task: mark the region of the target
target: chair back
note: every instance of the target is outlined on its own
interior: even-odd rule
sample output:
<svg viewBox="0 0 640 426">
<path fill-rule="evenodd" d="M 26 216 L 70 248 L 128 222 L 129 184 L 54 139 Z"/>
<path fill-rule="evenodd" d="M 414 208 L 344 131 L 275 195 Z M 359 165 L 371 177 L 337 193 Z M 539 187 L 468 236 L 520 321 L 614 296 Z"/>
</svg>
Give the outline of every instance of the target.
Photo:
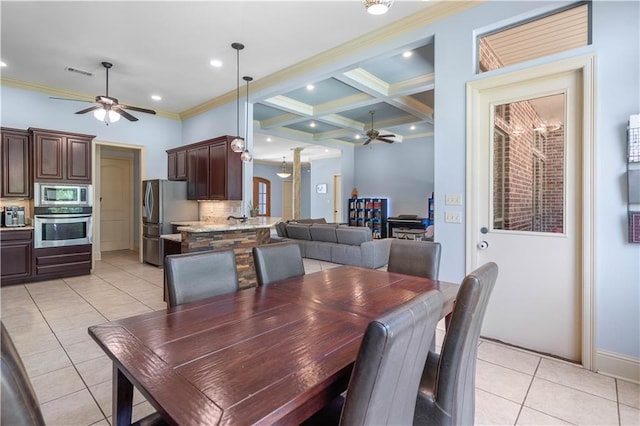
<svg viewBox="0 0 640 426">
<path fill-rule="evenodd" d="M 441 244 L 436 242 L 392 239 L 387 270 L 392 272 L 438 280 L 441 252 Z"/>
<path fill-rule="evenodd" d="M 477 351 L 482 323 L 491 293 L 495 284 L 498 273 L 498 267 L 493 261 L 483 265 L 465 277 L 458 291 L 454 308 L 441 350 L 437 367 L 433 395 L 438 412 L 431 413 L 427 418 L 417 419 L 419 424 L 426 420 L 429 424 L 474 424 L 475 402 L 475 382 Z M 417 416 L 423 411 L 418 408 Z M 425 372 L 429 369 L 428 363 Z"/>
<path fill-rule="evenodd" d="M 362 341 L 350 380 L 340 422 L 345 425 L 365 425 L 369 424 L 408 425 L 413 423 L 416 395 L 430 345 L 442 308 L 442 294 L 434 290 L 420 295 L 369 323 Z"/>
<path fill-rule="evenodd" d="M 274 282 L 297 276 L 301 276 L 305 274 L 304 265 L 300 249 L 297 243 L 283 242 L 285 243 L 276 243 L 257 246 L 252 249 L 258 285 L 268 285 Z"/>
<path fill-rule="evenodd" d="M 219 295 L 238 291 L 239 287 L 236 266 L 235 253 L 231 250 L 211 251 L 170 255 L 165 257 L 165 272 L 167 284 L 168 305 L 171 307 Z"/>
<path fill-rule="evenodd" d="M 0 330 L 1 340 L 0 344 L 1 362 L 1 387 L 0 391 L 1 399 L 0 406 L 1 408 L 0 419 L 0 425 L 45 425 L 35 392 L 32 387 L 23 364 L 9 335 L 5 328 L 4 324 L 0 323 Z"/>
</svg>

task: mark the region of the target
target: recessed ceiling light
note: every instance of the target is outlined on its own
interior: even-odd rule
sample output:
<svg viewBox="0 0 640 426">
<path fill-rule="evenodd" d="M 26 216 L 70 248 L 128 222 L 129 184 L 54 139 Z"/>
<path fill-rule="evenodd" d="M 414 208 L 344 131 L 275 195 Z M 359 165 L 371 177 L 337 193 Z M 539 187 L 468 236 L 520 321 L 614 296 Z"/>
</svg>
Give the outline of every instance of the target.
<svg viewBox="0 0 640 426">
<path fill-rule="evenodd" d="M 222 61 L 214 59 L 210 61 L 210 65 L 217 68 L 222 67 Z"/>
<path fill-rule="evenodd" d="M 325 149 L 324 152 L 327 153 L 330 151 L 327 149 Z"/>
<path fill-rule="evenodd" d="M 313 128 L 314 128 L 316 127 L 316 123 L 312 121 L 309 126 Z"/>
<path fill-rule="evenodd" d="M 361 137 L 358 133 L 356 136 L 355 134 L 355 139 L 360 139 Z"/>
<path fill-rule="evenodd" d="M 312 84 L 308 84 L 306 87 L 307 90 L 310 91 L 314 90 L 315 88 L 316 87 Z"/>
<path fill-rule="evenodd" d="M 416 128 L 416 126 L 415 125 L 411 125 L 410 128 L 410 130 L 415 130 Z"/>
<path fill-rule="evenodd" d="M 0 67 L 5 67 L 8 65 L 3 61 L 0 62 Z"/>
<path fill-rule="evenodd" d="M 412 56 L 413 54 L 413 52 L 411 51 L 406 51 L 401 55 L 405 58 L 408 58 Z"/>
<path fill-rule="evenodd" d="M 158 95 L 154 95 L 156 94 L 152 95 L 151 94 L 151 99 L 157 101 L 163 100 L 162 99 L 162 97 Z"/>
<path fill-rule="evenodd" d="M 272 140 L 271 136 L 270 138 L 269 136 L 266 140 L 267 142 L 271 142 Z"/>
</svg>

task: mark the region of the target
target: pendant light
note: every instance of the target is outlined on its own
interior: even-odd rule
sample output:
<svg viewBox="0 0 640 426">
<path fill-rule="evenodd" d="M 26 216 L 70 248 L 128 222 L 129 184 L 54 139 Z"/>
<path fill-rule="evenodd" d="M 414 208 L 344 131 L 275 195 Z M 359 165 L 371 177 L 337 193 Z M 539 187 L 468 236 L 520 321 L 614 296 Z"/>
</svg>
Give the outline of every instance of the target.
<svg viewBox="0 0 640 426">
<path fill-rule="evenodd" d="M 278 176 L 282 178 L 287 178 L 291 176 L 291 174 L 287 169 L 284 155 L 283 157 L 283 160 L 280 167 L 280 170 L 276 173 L 277 175 Z"/>
<path fill-rule="evenodd" d="M 245 123 L 246 127 L 245 132 L 245 140 L 249 139 L 248 138 L 249 126 L 249 82 L 253 80 L 253 78 L 249 76 L 244 76 L 243 79 L 246 83 L 246 114 Z M 241 160 L 244 162 L 252 162 L 252 155 L 248 152 L 246 141 L 244 144 L 244 149 L 241 155 Z"/>
<path fill-rule="evenodd" d="M 240 101 L 240 84 L 239 57 L 239 53 L 245 46 L 241 43 L 235 42 L 231 44 L 232 48 L 236 50 L 237 54 L 237 88 L 236 92 L 237 104 L 237 130 L 235 138 L 232 141 L 230 146 L 233 152 L 243 152 L 245 149 L 245 141 L 240 136 L 239 132 L 240 120 L 239 122 L 240 109 L 239 105 Z"/>
</svg>

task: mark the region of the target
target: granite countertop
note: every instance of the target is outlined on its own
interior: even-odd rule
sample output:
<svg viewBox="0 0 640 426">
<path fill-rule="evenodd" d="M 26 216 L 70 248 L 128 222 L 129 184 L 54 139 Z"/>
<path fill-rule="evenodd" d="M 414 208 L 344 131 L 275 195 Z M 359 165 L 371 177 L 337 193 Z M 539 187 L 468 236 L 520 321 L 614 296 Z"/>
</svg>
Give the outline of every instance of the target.
<svg viewBox="0 0 640 426">
<path fill-rule="evenodd" d="M 265 228 L 269 228 L 273 226 L 282 219 L 278 217 L 256 217 L 254 218 L 247 218 L 247 221 L 243 223 L 238 220 L 232 219 L 213 222 L 195 221 L 197 222 L 171 222 L 172 225 L 178 226 L 177 231 L 194 232 L 208 232 L 223 231 Z"/>
<path fill-rule="evenodd" d="M 181 234 L 179 233 L 175 234 L 166 234 L 160 235 L 160 238 L 177 242 L 181 242 Z"/>
<path fill-rule="evenodd" d="M 29 225 L 25 226 L 19 227 L 2 227 L 1 226 L 0 231 L 8 231 L 27 230 L 34 230 L 34 227 Z"/>
</svg>

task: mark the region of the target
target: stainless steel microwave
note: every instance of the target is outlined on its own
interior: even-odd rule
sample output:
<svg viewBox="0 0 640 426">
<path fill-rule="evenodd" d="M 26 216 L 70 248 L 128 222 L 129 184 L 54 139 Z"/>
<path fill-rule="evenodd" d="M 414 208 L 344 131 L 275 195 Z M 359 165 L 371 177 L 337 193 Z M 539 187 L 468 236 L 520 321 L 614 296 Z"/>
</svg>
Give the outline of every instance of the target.
<svg viewBox="0 0 640 426">
<path fill-rule="evenodd" d="M 87 184 L 74 184 L 44 183 L 34 183 L 34 203 L 36 207 L 59 206 L 91 206 L 93 197 L 92 190 L 92 186 Z"/>
</svg>

